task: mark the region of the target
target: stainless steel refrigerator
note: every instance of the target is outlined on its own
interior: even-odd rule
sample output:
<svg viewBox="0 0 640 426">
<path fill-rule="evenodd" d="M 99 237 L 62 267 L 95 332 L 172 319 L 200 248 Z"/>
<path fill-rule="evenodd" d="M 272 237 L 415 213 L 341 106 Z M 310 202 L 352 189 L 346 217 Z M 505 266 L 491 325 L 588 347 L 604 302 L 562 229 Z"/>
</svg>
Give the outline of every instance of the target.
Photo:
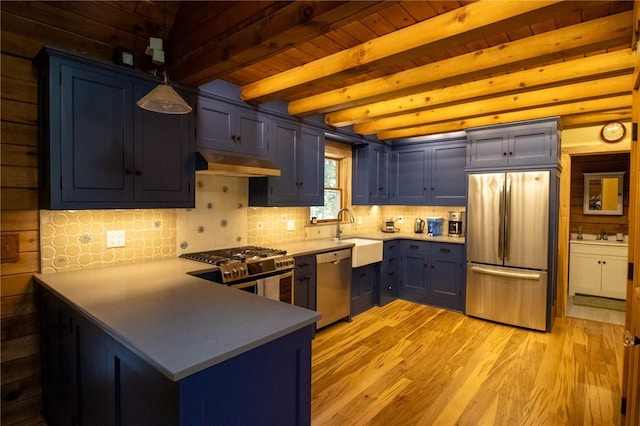
<svg viewBox="0 0 640 426">
<path fill-rule="evenodd" d="M 467 266 L 466 313 L 473 316 L 532 329 L 545 330 L 547 325 L 549 245 L 549 209 L 550 171 L 528 171 L 468 174 L 467 238 Z"/>
</svg>

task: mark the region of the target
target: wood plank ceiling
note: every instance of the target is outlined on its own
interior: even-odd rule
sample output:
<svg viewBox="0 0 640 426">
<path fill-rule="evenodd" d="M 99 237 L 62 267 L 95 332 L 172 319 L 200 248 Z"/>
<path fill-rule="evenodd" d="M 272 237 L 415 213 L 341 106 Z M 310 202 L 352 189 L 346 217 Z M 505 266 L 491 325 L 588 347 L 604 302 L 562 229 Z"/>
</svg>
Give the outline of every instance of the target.
<svg viewBox="0 0 640 426">
<path fill-rule="evenodd" d="M 144 53 L 149 36 L 166 38 L 167 67 L 172 79 L 196 86 L 219 78 L 241 86 L 243 99 L 254 105 L 276 99 L 289 101 L 289 112 L 300 117 L 323 112 L 327 123 L 337 127 L 351 125 L 357 133 L 375 135 L 386 140 L 454 131 L 471 127 L 561 115 L 565 128 L 600 123 L 611 120 L 628 120 L 631 116 L 631 79 L 635 59 L 633 22 L 638 19 L 637 1 L 480 1 L 476 2 L 458 1 L 321 1 L 155 2 L 2 2 L 3 26 L 21 18 L 58 28 L 61 21 L 74 36 L 102 40 L 105 45 L 88 45 L 89 54 L 106 57 L 118 46 L 134 53 L 141 70 L 152 68 Z"/>
</svg>

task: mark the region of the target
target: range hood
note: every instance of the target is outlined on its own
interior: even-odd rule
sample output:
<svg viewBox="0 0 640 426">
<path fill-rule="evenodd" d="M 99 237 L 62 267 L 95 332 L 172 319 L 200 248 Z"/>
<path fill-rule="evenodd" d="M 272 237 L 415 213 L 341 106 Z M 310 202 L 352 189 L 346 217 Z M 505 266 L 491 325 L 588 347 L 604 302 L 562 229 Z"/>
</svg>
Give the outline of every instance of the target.
<svg viewBox="0 0 640 426">
<path fill-rule="evenodd" d="M 254 177 L 277 176 L 281 175 L 279 168 L 272 162 L 268 160 L 254 157 L 248 157 L 206 152 L 196 152 L 196 173 L 228 176 L 245 177 Z"/>
</svg>

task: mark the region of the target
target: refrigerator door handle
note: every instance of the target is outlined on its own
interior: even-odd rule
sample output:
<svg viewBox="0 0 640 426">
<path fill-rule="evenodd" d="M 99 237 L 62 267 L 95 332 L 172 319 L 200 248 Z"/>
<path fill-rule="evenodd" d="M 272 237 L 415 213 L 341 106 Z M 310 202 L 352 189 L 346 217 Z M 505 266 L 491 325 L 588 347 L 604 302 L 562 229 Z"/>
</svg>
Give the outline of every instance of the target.
<svg viewBox="0 0 640 426">
<path fill-rule="evenodd" d="M 504 191 L 505 185 L 505 181 L 501 179 L 500 185 L 499 212 L 498 251 L 498 257 L 502 262 L 504 259 L 504 224 L 505 213 L 504 209 L 505 205 L 505 195 Z"/>
<path fill-rule="evenodd" d="M 484 267 L 480 266 L 472 266 L 471 271 L 478 273 L 497 276 L 511 278 L 525 279 L 532 280 L 540 280 L 540 273 L 532 272 L 522 272 L 510 271 L 498 270 Z"/>
<path fill-rule="evenodd" d="M 510 239 L 511 217 L 511 179 L 507 178 L 506 183 L 505 206 L 505 210 L 504 243 L 504 256 L 505 260 L 508 260 L 510 255 Z"/>
</svg>

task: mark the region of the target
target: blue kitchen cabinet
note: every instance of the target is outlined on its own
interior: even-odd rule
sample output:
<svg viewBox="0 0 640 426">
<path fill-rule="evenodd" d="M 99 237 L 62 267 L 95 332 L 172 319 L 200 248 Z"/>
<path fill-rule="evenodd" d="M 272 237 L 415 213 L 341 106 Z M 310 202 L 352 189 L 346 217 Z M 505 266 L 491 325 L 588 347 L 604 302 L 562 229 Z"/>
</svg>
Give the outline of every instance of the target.
<svg viewBox="0 0 640 426">
<path fill-rule="evenodd" d="M 531 166 L 556 166 L 559 161 L 559 122 L 557 118 L 549 118 L 524 122 L 471 129 L 467 130 L 468 143 L 467 162 L 467 169 L 501 168 Z"/>
<path fill-rule="evenodd" d="M 316 310 L 316 260 L 314 255 L 308 256 L 298 256 L 294 258 L 295 263 L 294 274 L 294 304 L 301 307 L 312 310 Z"/>
<path fill-rule="evenodd" d="M 281 169 L 281 176 L 250 178 L 249 183 L 249 206 L 315 206 L 324 204 L 324 133 L 310 126 L 291 121 L 280 120 L 274 119 L 269 137 L 272 141 L 270 152 L 270 159 Z"/>
<path fill-rule="evenodd" d="M 429 204 L 441 206 L 466 206 L 466 175 L 465 171 L 466 159 L 466 140 L 462 139 L 441 144 L 435 144 L 430 147 L 430 191 Z"/>
<path fill-rule="evenodd" d="M 392 240 L 383 242 L 383 258 L 380 269 L 380 278 L 379 301 L 380 305 L 382 306 L 396 299 L 398 296 L 400 280 L 399 268 L 400 262 L 400 243 L 396 240 Z"/>
<path fill-rule="evenodd" d="M 400 240 L 401 264 L 401 278 L 399 296 L 403 299 L 420 303 L 427 303 L 429 295 L 429 261 L 430 255 L 429 242 L 409 240 Z"/>
<path fill-rule="evenodd" d="M 352 317 L 369 309 L 378 303 L 379 276 L 380 264 L 376 263 L 358 267 L 352 269 L 350 316 Z"/>
<path fill-rule="evenodd" d="M 265 115 L 257 111 L 251 109 L 214 99 L 201 94 L 198 98 L 197 115 L 196 148 L 206 150 L 264 157 L 268 156 L 268 121 Z"/>
<path fill-rule="evenodd" d="M 404 147 L 393 150 L 390 157 L 391 161 L 390 169 L 392 174 L 391 179 L 391 192 L 390 203 L 400 205 L 427 205 L 429 202 L 429 174 L 428 170 L 429 164 L 427 160 L 427 151 L 423 145 L 416 147 Z"/>
<path fill-rule="evenodd" d="M 40 187 L 40 207 L 51 209 L 158 208 L 193 207 L 195 203 L 194 178 L 194 163 L 191 155 L 193 143 L 193 123 L 191 115 L 164 115 L 140 109 L 135 103 L 159 82 L 137 73 L 51 49 L 45 47 L 36 58 L 39 72 L 39 118 L 42 123 L 41 144 L 43 159 L 43 177 Z M 184 97 L 191 101 L 190 93 L 182 91 Z"/>
<path fill-rule="evenodd" d="M 460 311 L 464 310 L 465 265 L 465 246 L 460 244 L 440 243 L 431 243 L 430 274 L 429 287 L 428 304 L 444 308 Z"/>
<path fill-rule="evenodd" d="M 465 246 L 461 244 L 432 242 L 428 241 L 400 240 L 401 269 L 400 280 L 400 297 L 406 300 L 459 311 L 464 311 L 465 283 Z"/>
<path fill-rule="evenodd" d="M 355 205 L 388 204 L 389 196 L 389 156 L 390 148 L 383 145 L 371 144 L 354 145 L 353 150 L 352 183 L 352 203 Z"/>
<path fill-rule="evenodd" d="M 47 424 L 124 425 L 279 425 L 286 424 L 309 425 L 311 417 L 311 344 L 313 324 L 302 328 L 177 381 L 171 380 L 133 351 L 119 342 L 93 322 L 49 291 L 38 285 L 36 289 L 42 314 L 41 318 L 42 413 Z M 254 409 L 238 409 L 245 406 L 248 400 Z"/>
</svg>

